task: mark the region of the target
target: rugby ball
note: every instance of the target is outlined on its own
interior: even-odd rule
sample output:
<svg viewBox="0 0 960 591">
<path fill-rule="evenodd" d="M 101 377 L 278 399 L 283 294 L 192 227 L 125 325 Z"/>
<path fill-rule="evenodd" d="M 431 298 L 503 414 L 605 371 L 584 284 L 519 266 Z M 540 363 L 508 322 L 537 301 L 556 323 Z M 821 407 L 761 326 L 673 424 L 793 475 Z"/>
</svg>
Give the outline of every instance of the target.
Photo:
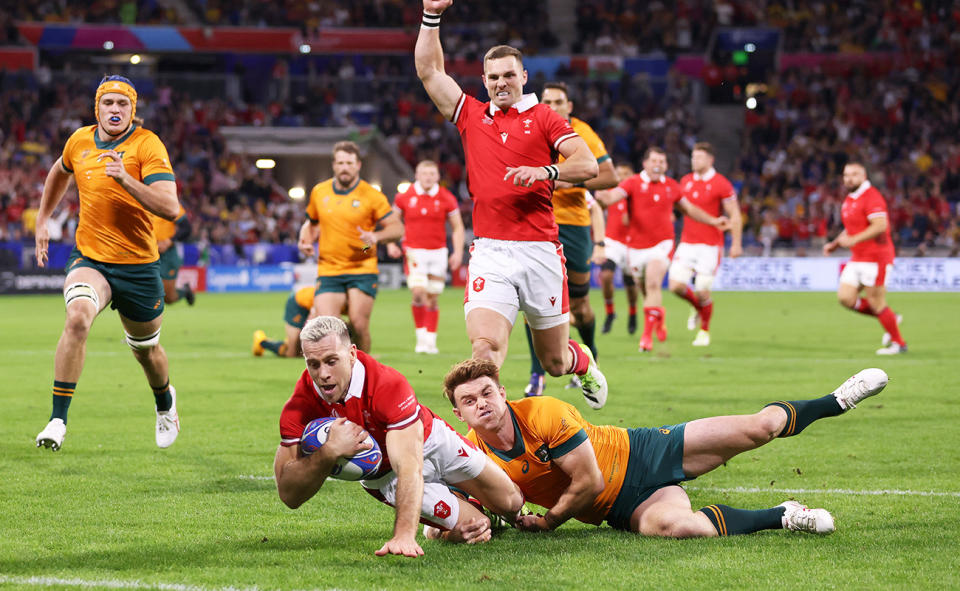
<svg viewBox="0 0 960 591">
<path fill-rule="evenodd" d="M 382 453 L 376 441 L 367 432 L 366 443 L 373 445 L 370 449 L 362 451 L 352 457 L 342 458 L 335 464 L 330 476 L 340 480 L 355 481 L 370 477 L 378 471 L 382 460 Z M 333 417 L 324 417 L 310 421 L 305 428 L 300 441 L 301 450 L 304 455 L 310 455 L 320 448 L 327 440 L 332 423 L 337 419 Z"/>
</svg>

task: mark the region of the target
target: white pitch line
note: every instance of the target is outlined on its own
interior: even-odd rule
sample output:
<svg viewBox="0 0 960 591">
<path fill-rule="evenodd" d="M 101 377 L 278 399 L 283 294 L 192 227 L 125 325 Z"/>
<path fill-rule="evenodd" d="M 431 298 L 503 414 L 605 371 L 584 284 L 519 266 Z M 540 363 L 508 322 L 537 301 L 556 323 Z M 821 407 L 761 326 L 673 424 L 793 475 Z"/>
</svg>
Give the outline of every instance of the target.
<svg viewBox="0 0 960 591">
<path fill-rule="evenodd" d="M 735 487 L 731 488 L 715 487 L 685 486 L 686 490 L 738 493 L 765 493 L 769 492 L 795 494 L 822 494 L 845 495 L 886 496 L 956 497 L 960 497 L 960 492 L 918 491 L 893 489 L 871 490 L 836 489 L 805 489 L 746 487 Z"/>
<path fill-rule="evenodd" d="M 0 584 L 12 584 L 24 586 L 41 587 L 61 586 L 87 588 L 132 589 L 158 589 L 164 591 L 268 591 L 263 588 L 255 586 L 251 587 L 236 587 L 232 586 L 220 587 L 208 587 L 196 585 L 173 583 L 153 583 L 136 580 L 128 581 L 113 579 L 106 579 L 92 580 L 76 578 L 64 578 L 45 576 L 11 576 L 0 574 Z M 334 587 L 326 591 L 337 591 Z"/>
</svg>

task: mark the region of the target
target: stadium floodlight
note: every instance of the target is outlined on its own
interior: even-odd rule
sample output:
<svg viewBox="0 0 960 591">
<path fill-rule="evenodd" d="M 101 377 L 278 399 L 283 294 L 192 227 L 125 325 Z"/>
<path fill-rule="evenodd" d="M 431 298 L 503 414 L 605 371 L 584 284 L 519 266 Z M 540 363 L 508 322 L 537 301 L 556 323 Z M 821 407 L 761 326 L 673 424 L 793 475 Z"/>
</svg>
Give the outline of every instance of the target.
<svg viewBox="0 0 960 591">
<path fill-rule="evenodd" d="M 756 108 L 758 103 L 756 98 L 754 97 L 749 97 L 746 101 L 746 108 L 752 110 Z"/>
<path fill-rule="evenodd" d="M 299 49 L 300 53 L 304 54 L 308 54 L 312 51 L 312 47 L 308 44 L 300 44 Z"/>
<path fill-rule="evenodd" d="M 744 50 L 748 53 L 752 53 L 756 51 L 756 45 L 753 43 L 746 43 L 744 46 Z"/>
<path fill-rule="evenodd" d="M 378 182 L 373 182 L 375 183 L 371 183 L 371 185 L 375 190 L 380 191 L 382 190 L 381 184 Z"/>
<path fill-rule="evenodd" d="M 276 166 L 276 162 L 273 159 L 263 158 L 256 160 L 255 165 L 258 169 L 272 169 Z"/>
<path fill-rule="evenodd" d="M 402 181 L 404 182 L 400 182 L 397 186 L 397 193 L 403 193 L 408 190 L 411 184 L 409 181 Z"/>
<path fill-rule="evenodd" d="M 114 49 L 114 42 L 110 40 L 108 40 L 103 43 L 103 49 L 108 50 L 108 51 Z"/>
<path fill-rule="evenodd" d="M 291 199 L 296 200 L 302 200 L 305 196 L 305 191 L 303 187 L 293 187 L 288 190 L 288 194 Z"/>
<path fill-rule="evenodd" d="M 134 54 L 130 56 L 129 60 L 132 65 L 137 65 L 141 63 L 141 56 L 138 54 Z"/>
</svg>

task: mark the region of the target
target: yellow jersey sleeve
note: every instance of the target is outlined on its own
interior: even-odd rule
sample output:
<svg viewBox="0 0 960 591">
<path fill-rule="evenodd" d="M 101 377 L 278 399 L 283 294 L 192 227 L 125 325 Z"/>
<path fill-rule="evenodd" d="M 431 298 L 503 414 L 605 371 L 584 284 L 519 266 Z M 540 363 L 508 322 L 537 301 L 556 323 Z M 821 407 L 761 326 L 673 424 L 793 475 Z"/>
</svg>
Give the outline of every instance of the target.
<svg viewBox="0 0 960 591">
<path fill-rule="evenodd" d="M 157 181 L 166 180 L 175 182 L 175 177 L 166 148 L 156 134 L 148 130 L 144 130 L 145 132 L 143 140 L 137 144 L 137 156 L 140 162 L 140 169 L 141 179 L 144 184 L 149 185 Z M 181 207 L 181 215 L 184 213 Z"/>
</svg>

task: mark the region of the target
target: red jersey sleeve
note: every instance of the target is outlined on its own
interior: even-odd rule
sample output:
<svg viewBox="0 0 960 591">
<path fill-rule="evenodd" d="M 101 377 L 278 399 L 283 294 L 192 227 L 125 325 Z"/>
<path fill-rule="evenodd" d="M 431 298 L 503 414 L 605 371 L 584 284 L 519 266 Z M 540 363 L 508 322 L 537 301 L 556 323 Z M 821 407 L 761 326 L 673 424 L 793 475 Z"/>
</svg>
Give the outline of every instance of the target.
<svg viewBox="0 0 960 591">
<path fill-rule="evenodd" d="M 665 181 L 668 186 L 670 190 L 670 194 L 671 202 L 675 204 L 683 198 L 682 188 L 679 183 L 675 180 L 669 177 L 665 177 Z"/>
<path fill-rule="evenodd" d="M 394 202 L 394 206 L 402 212 L 404 212 L 407 206 L 407 193 L 405 192 L 403 193 L 398 193 L 395 197 Z"/>
<path fill-rule="evenodd" d="M 462 134 L 466 127 L 466 122 L 471 113 L 478 108 L 482 108 L 483 104 L 475 98 L 462 93 L 458 102 L 451 120 Z"/>
<path fill-rule="evenodd" d="M 376 388 L 376 392 L 372 392 L 372 408 L 375 418 L 385 424 L 387 431 L 404 428 L 410 425 L 419 417 L 420 407 L 414 391 L 407 380 L 398 371 L 382 365 L 375 384 L 369 386 Z"/>
<path fill-rule="evenodd" d="M 720 183 L 717 189 L 717 193 L 720 197 L 721 200 L 736 199 L 737 195 L 732 185 L 726 177 L 722 177 L 718 175 Z"/>
<path fill-rule="evenodd" d="M 867 199 L 863 210 L 868 220 L 879 215 L 887 215 L 887 210 L 886 203 L 881 193 L 876 190 L 870 190 L 865 196 Z"/>
<path fill-rule="evenodd" d="M 451 192 L 444 188 L 440 188 L 444 210 L 449 215 L 459 211 L 459 203 L 455 196 Z"/>
<path fill-rule="evenodd" d="M 559 146 L 564 141 L 573 137 L 580 137 L 573 129 L 568 121 L 548 107 L 540 109 L 544 125 L 542 127 L 550 144 L 555 151 L 559 151 Z"/>
</svg>

